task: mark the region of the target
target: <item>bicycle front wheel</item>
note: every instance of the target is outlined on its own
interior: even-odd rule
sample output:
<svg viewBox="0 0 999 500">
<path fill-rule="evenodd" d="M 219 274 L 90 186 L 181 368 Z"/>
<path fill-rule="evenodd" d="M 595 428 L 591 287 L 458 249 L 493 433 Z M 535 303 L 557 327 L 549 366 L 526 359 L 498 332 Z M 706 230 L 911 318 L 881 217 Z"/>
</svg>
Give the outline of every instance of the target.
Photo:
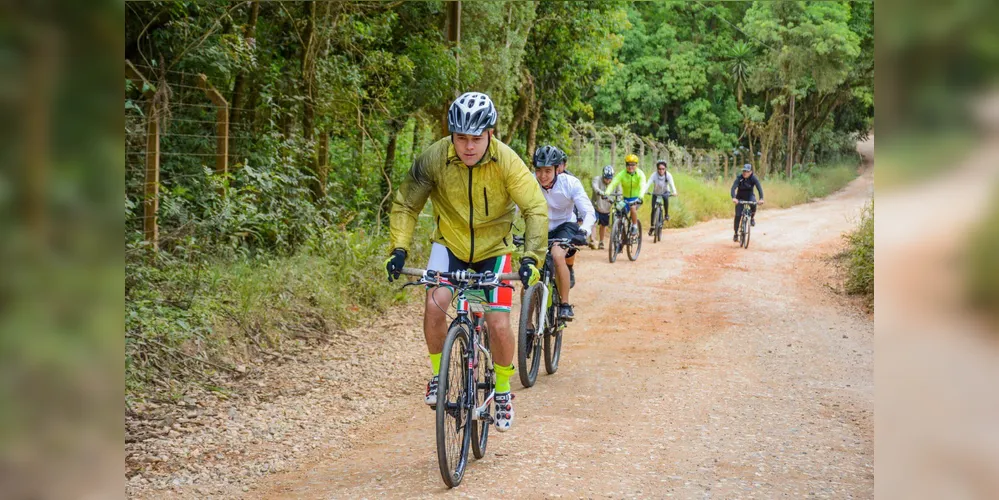
<svg viewBox="0 0 999 500">
<path fill-rule="evenodd" d="M 743 248 L 748 249 L 750 241 L 751 231 L 750 217 L 744 217 L 744 229 Z"/>
<path fill-rule="evenodd" d="M 468 350 L 471 336 L 469 326 L 462 322 L 454 322 L 449 330 L 444 342 L 440 365 L 438 397 L 436 412 L 436 434 L 438 461 L 442 478 L 449 489 L 458 486 L 462 481 L 468 459 L 468 454 L 471 438 L 470 426 L 471 418 L 468 389 L 469 385 Z"/>
<path fill-rule="evenodd" d="M 541 283 L 536 283 L 530 287 L 524 295 L 521 304 L 518 340 L 518 372 L 522 385 L 527 389 L 535 384 L 540 364 L 541 344 L 538 330 L 545 311 L 543 301 L 543 288 Z"/>
<path fill-rule="evenodd" d="M 637 260 L 641 249 L 642 241 L 642 228 L 641 221 L 636 221 L 637 233 L 637 237 L 633 243 L 631 239 L 628 240 L 627 252 L 630 260 L 633 261 Z"/>
<path fill-rule="evenodd" d="M 654 230 L 653 242 L 656 243 L 661 240 L 662 223 L 663 225 L 662 216 L 662 211 L 658 204 L 653 208 L 653 215 L 652 219 L 655 223 Z"/>
<path fill-rule="evenodd" d="M 616 262 L 617 255 L 620 251 L 621 239 L 621 228 L 622 224 L 619 218 L 615 216 L 611 226 L 608 249 L 609 262 L 612 263 Z"/>
</svg>

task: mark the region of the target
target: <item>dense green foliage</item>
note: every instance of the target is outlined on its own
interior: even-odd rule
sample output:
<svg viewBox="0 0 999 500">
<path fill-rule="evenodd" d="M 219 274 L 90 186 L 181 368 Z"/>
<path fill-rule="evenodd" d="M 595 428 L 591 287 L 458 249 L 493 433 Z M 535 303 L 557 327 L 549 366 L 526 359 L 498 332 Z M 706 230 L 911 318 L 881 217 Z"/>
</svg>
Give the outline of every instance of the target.
<svg viewBox="0 0 999 500">
<path fill-rule="evenodd" d="M 966 269 L 972 302 L 982 310 L 990 313 L 993 318 L 999 318 L 999 257 L 999 203 L 993 203 L 990 210 L 979 224 L 970 244 Z"/>
<path fill-rule="evenodd" d="M 874 203 L 873 199 L 864 209 L 856 230 L 848 236 L 848 273 L 846 287 L 847 293 L 864 295 L 867 300 L 869 306 L 873 311 L 874 291 Z"/>
<path fill-rule="evenodd" d="M 790 96 L 795 95 L 793 164 L 813 159 L 823 162 L 851 149 L 858 134 L 866 134 L 873 124 L 873 5 L 866 3 L 777 1 L 748 3 L 635 3 L 629 10 L 630 29 L 624 31 L 624 44 L 618 55 L 621 65 L 598 90 L 595 98 L 597 119 L 612 124 L 627 124 L 636 135 L 673 140 L 688 147 L 721 150 L 745 147 L 765 174 L 786 156 Z"/>
<path fill-rule="evenodd" d="M 787 150 L 788 98 L 795 96 L 793 180 L 788 181 L 787 205 L 826 193 L 810 184 L 836 170 L 813 166 L 832 163 L 871 127 L 873 114 L 873 6 L 843 2 L 671 3 L 609 1 L 463 2 L 459 43 L 448 41 L 448 2 L 130 2 L 125 5 L 125 56 L 149 81 L 148 85 L 125 84 L 126 353 L 130 380 L 139 385 L 192 355 L 211 357 L 236 337 L 218 334 L 220 324 L 276 327 L 288 321 L 261 313 L 268 304 L 288 312 L 302 306 L 337 323 L 349 322 L 352 309 L 377 311 L 396 298 L 394 293 L 372 284 L 385 251 L 385 225 L 390 197 L 416 154 L 445 133 L 442 121 L 448 102 L 464 90 L 488 92 L 499 109 L 498 137 L 526 157 L 538 145 L 551 142 L 573 152 L 573 167 L 582 166 L 582 134 L 612 130 L 611 163 L 640 147 L 635 136 L 669 146 L 680 157 L 682 148 L 754 158 L 772 187 Z M 152 253 L 142 237 L 145 131 L 152 103 L 160 110 L 162 160 L 159 199 L 160 250 Z M 678 205 L 679 221 L 697 221 L 731 210 L 725 203 L 729 180 L 707 182 L 691 176 L 677 179 L 687 197 Z M 198 73 L 229 102 L 229 167 L 226 175 L 214 172 L 216 108 L 199 87 Z M 287 269 L 311 273 L 307 282 Z"/>
</svg>

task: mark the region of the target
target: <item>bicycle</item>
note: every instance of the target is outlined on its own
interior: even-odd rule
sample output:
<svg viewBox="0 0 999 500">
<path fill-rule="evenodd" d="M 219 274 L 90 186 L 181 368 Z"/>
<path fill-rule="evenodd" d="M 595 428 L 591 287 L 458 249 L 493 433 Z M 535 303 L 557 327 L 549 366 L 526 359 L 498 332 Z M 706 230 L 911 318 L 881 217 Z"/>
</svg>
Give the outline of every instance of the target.
<svg viewBox="0 0 999 500">
<path fill-rule="evenodd" d="M 653 215 L 652 220 L 654 221 L 653 242 L 656 243 L 661 241 L 662 232 L 665 220 L 665 207 L 663 197 L 673 196 L 668 193 L 665 194 L 656 196 L 656 201 L 653 207 Z"/>
<path fill-rule="evenodd" d="M 613 220 L 610 232 L 610 242 L 608 246 L 609 262 L 614 263 L 622 249 L 626 247 L 629 260 L 633 261 L 637 260 L 641 249 L 642 239 L 642 231 L 641 220 L 634 223 L 631 220 L 629 206 L 639 201 L 621 204 L 615 204 L 613 212 Z M 611 195 L 615 199 L 621 199 L 621 195 Z M 631 230 L 637 225 L 637 233 Z"/>
<path fill-rule="evenodd" d="M 528 288 L 522 296 L 518 340 L 518 371 L 522 385 L 526 388 L 532 387 L 536 381 L 540 364 L 542 345 L 544 349 L 545 371 L 550 375 L 556 372 L 559 364 L 563 330 L 566 326 L 566 320 L 559 318 L 560 296 L 555 276 L 555 264 L 550 250 L 555 244 L 568 251 L 566 256 L 571 256 L 577 249 L 569 238 L 549 239 L 548 250 L 539 281 Z M 515 236 L 515 244 L 519 240 Z"/>
<path fill-rule="evenodd" d="M 739 228 L 739 236 L 740 248 L 748 249 L 750 238 L 752 211 L 750 206 L 757 205 L 757 202 L 740 200 L 738 204 L 743 206 L 740 217 Z"/>
<path fill-rule="evenodd" d="M 469 446 L 477 460 L 485 455 L 490 425 L 494 423 L 492 405 L 495 394 L 495 370 L 489 347 L 488 331 L 484 318 L 487 291 L 500 287 L 515 288 L 501 281 L 520 279 L 516 273 L 495 274 L 491 272 L 475 273 L 464 271 L 446 272 L 408 268 L 403 268 L 401 274 L 421 277 L 416 281 L 406 283 L 403 287 L 421 285 L 433 288 L 443 286 L 453 288 L 457 301 L 457 315 L 451 323 L 444 341 L 440 364 L 438 402 L 433 408 L 436 412 L 436 438 L 438 463 L 443 480 L 450 489 L 461 484 L 468 460 Z"/>
</svg>

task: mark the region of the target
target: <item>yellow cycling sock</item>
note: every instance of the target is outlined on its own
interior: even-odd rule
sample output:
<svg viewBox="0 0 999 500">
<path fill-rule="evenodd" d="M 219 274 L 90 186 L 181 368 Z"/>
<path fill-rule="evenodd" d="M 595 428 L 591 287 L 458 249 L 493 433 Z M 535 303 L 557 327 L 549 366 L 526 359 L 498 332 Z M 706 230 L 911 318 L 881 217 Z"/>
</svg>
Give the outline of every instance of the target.
<svg viewBox="0 0 999 500">
<path fill-rule="evenodd" d="M 505 366 L 496 364 L 494 365 L 496 377 L 496 393 L 507 393 L 511 391 L 510 380 L 511 376 L 514 374 L 515 370 L 513 365 Z"/>
<path fill-rule="evenodd" d="M 432 371 L 434 376 L 438 376 L 439 374 L 440 365 L 441 353 L 437 353 L 435 354 L 431 353 L 429 355 L 432 367 Z"/>
</svg>

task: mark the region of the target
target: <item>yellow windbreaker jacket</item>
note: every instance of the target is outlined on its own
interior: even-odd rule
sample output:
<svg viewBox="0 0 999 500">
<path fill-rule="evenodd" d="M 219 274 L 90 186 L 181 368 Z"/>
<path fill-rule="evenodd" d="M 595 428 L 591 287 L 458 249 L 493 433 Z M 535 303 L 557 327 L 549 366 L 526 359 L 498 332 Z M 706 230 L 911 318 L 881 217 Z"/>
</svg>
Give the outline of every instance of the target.
<svg viewBox="0 0 999 500">
<path fill-rule="evenodd" d="M 515 249 L 511 236 L 516 204 L 526 219 L 524 256 L 534 257 L 539 266 L 543 264 L 547 248 L 547 206 L 538 183 L 519 156 L 508 146 L 493 138 L 483 159 L 475 166 L 467 167 L 457 155 L 450 137 L 445 137 L 435 143 L 416 159 L 395 196 L 390 216 L 390 234 L 393 248 L 400 248 L 409 252 L 418 215 L 429 197 L 432 202 L 433 214 L 436 225 L 432 241 L 444 244 L 462 261 L 472 263 L 511 252 Z"/>
</svg>

